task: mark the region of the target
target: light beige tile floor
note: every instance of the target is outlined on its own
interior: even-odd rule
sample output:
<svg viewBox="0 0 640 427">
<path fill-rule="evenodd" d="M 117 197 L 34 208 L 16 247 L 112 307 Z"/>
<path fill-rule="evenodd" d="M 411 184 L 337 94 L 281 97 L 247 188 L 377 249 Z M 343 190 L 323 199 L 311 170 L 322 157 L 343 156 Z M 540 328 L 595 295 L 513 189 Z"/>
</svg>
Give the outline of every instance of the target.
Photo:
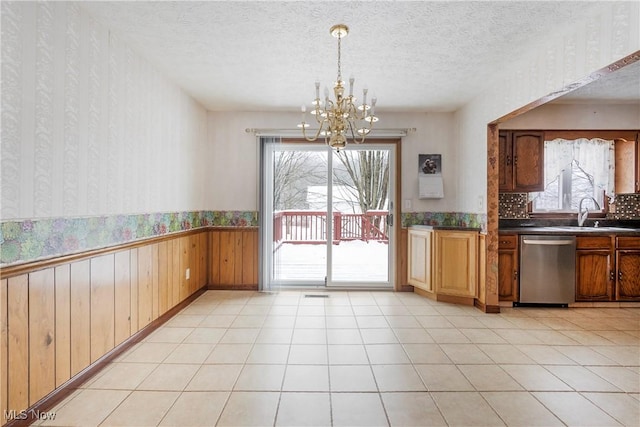
<svg viewBox="0 0 640 427">
<path fill-rule="evenodd" d="M 511 426 L 597 425 L 602 426 L 640 426 L 640 308 L 575 308 L 567 309 L 503 308 L 501 314 L 485 314 L 474 308 L 438 303 L 410 293 L 332 291 L 327 298 L 307 298 L 304 291 L 285 291 L 273 294 L 239 291 L 208 291 L 137 346 L 133 347 L 53 409 L 57 416 L 45 424 L 65 426 L 130 425 L 161 426 L 331 426 L 438 426 L 506 425 Z"/>
</svg>

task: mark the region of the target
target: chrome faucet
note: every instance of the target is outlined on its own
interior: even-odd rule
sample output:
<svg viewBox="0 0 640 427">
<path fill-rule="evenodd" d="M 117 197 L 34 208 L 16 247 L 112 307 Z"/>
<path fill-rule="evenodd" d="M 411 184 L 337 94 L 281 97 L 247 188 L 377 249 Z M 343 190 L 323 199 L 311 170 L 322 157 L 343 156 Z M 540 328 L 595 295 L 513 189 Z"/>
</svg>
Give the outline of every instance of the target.
<svg viewBox="0 0 640 427">
<path fill-rule="evenodd" d="M 592 197 L 585 197 L 580 200 L 578 210 L 578 216 L 577 214 L 578 222 L 578 226 L 582 227 L 584 223 L 588 217 L 589 211 L 585 206 L 584 213 L 583 212 L 582 205 L 585 200 L 592 200 L 599 211 L 600 207 L 597 201 Z"/>
</svg>

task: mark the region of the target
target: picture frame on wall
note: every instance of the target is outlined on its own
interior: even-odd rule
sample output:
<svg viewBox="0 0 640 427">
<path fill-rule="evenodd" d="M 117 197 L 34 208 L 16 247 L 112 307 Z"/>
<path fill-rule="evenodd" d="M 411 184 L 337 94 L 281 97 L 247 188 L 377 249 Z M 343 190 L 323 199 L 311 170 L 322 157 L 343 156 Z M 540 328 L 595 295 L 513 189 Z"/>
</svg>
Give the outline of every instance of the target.
<svg viewBox="0 0 640 427">
<path fill-rule="evenodd" d="M 442 154 L 419 154 L 419 174 L 426 175 L 442 175 Z"/>
<path fill-rule="evenodd" d="M 444 197 L 444 186 L 442 174 L 442 154 L 418 154 L 418 197 L 421 199 L 438 199 Z"/>
</svg>

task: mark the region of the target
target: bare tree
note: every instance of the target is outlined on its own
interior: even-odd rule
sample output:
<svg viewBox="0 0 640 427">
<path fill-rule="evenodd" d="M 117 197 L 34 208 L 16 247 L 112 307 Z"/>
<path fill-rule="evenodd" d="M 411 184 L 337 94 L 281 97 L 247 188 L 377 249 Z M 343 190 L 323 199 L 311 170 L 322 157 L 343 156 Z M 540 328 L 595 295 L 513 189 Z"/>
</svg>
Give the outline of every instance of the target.
<svg viewBox="0 0 640 427">
<path fill-rule="evenodd" d="M 344 173 L 337 172 L 333 174 L 335 182 L 343 187 L 350 197 L 344 199 L 357 200 L 361 213 L 371 210 L 380 210 L 387 209 L 389 178 L 389 161 L 388 150 L 362 150 L 354 151 L 344 150 L 335 154 L 344 167 Z"/>
<path fill-rule="evenodd" d="M 296 209 L 305 209 L 307 206 L 307 190 L 308 186 L 320 183 L 326 183 L 326 163 L 319 160 L 315 153 L 292 150 L 283 150 L 274 152 L 274 181 L 273 204 L 275 210 Z"/>
</svg>

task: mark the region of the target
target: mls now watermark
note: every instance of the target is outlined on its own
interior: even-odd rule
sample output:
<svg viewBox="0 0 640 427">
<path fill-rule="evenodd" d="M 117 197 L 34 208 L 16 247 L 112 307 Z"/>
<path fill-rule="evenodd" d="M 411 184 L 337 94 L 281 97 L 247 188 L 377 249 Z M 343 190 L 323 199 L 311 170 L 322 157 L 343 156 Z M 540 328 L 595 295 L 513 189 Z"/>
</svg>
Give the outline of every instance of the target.
<svg viewBox="0 0 640 427">
<path fill-rule="evenodd" d="M 56 412 L 47 412 L 34 409 L 33 409 L 19 411 L 15 410 L 4 410 L 4 418 L 6 421 L 19 420 L 25 420 L 29 419 L 43 421 L 50 420 L 54 420 L 56 416 Z"/>
</svg>

